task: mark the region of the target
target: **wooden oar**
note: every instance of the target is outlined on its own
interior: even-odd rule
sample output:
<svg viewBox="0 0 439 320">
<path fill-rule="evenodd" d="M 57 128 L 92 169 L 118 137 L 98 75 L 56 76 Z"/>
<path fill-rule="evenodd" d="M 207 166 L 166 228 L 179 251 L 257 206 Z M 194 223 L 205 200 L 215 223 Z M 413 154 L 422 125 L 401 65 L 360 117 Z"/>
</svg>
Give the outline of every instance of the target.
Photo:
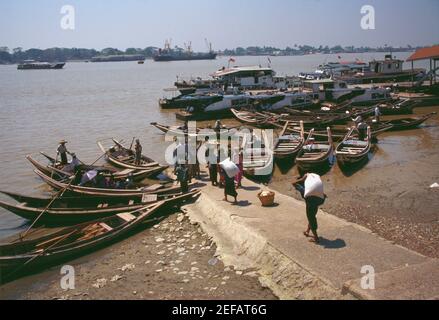
<svg viewBox="0 0 439 320">
<path fill-rule="evenodd" d="M 18 267 L 14 270 L 9 273 L 5 278 L 6 279 L 11 277 L 37 258 L 44 254 L 45 252 L 59 243 L 63 241 L 75 233 L 79 231 L 79 229 L 76 229 L 62 237 L 58 240 L 45 249 L 38 253 L 38 254 L 27 261 L 22 265 Z"/>
<path fill-rule="evenodd" d="M 45 208 L 38 216 L 34 221 L 28 228 L 24 233 L 25 234 L 20 234 L 20 235 L 19 239 L 22 240 L 28 233 L 36 223 L 41 217 L 59 197 L 63 197 L 62 196 L 67 189 L 68 188 L 70 187 L 76 175 L 74 175 L 70 180 L 69 184 L 66 186 L 55 195 L 54 197 Z"/>
</svg>

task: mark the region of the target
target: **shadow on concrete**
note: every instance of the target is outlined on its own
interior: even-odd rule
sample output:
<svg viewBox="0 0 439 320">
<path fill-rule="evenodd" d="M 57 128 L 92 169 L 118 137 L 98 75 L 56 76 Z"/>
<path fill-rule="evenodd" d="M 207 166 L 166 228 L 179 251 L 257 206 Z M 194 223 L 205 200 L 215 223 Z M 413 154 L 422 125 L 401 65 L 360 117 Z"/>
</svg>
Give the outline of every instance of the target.
<svg viewBox="0 0 439 320">
<path fill-rule="evenodd" d="M 273 203 L 272 205 L 264 206 L 262 207 L 265 208 L 274 208 L 279 206 L 281 204 L 277 203 Z"/>
<path fill-rule="evenodd" d="M 236 190 L 242 189 L 246 191 L 255 191 L 260 190 L 260 187 L 252 186 L 247 187 L 243 186 L 242 186 Z"/>
<path fill-rule="evenodd" d="M 250 206 L 252 203 L 247 200 L 243 200 L 239 201 L 235 204 L 234 205 L 242 207 Z"/>
<path fill-rule="evenodd" d="M 319 237 L 319 238 L 320 243 L 318 244 L 326 249 L 338 249 L 346 247 L 346 242 L 342 239 L 330 240 L 323 237 Z"/>
</svg>

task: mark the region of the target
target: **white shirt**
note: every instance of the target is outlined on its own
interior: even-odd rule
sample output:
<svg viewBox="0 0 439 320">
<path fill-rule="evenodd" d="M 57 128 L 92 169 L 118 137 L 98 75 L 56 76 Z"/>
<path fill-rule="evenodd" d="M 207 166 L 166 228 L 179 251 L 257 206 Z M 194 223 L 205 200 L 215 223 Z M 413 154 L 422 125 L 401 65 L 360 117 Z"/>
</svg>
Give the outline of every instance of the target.
<svg viewBox="0 0 439 320">
<path fill-rule="evenodd" d="M 375 110 L 375 116 L 380 116 L 381 115 L 380 111 L 378 107 L 376 107 Z"/>
</svg>

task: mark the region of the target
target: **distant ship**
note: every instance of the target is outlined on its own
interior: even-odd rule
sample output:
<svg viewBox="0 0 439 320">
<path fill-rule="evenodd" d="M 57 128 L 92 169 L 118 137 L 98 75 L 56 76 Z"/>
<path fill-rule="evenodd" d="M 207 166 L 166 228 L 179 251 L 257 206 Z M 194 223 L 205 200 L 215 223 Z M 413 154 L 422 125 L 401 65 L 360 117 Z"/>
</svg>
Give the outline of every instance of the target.
<svg viewBox="0 0 439 320">
<path fill-rule="evenodd" d="M 57 63 L 39 62 L 32 60 L 25 60 L 23 64 L 18 64 L 17 69 L 20 70 L 31 70 L 50 69 L 61 69 L 64 67 L 65 63 Z"/>
<path fill-rule="evenodd" d="M 91 62 L 113 62 L 132 61 L 144 61 L 146 56 L 142 55 L 109 55 L 107 56 L 96 56 L 91 59 Z"/>
<path fill-rule="evenodd" d="M 212 60 L 216 59 L 217 55 L 212 49 L 212 45 L 208 42 L 209 52 L 205 53 L 197 52 L 193 52 L 191 47 L 191 43 L 188 44 L 185 49 L 178 48 L 172 49 L 171 46 L 170 41 L 166 41 L 164 49 L 159 49 L 157 54 L 153 57 L 154 61 L 158 62 L 171 61 L 197 60 Z"/>
</svg>

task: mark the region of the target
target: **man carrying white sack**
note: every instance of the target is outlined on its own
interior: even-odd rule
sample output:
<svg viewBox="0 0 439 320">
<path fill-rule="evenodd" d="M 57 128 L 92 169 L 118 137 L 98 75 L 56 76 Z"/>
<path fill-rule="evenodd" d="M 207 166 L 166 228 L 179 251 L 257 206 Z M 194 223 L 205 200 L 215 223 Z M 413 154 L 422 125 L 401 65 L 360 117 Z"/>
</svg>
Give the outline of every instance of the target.
<svg viewBox="0 0 439 320">
<path fill-rule="evenodd" d="M 317 243 L 319 243 L 319 238 L 317 233 L 318 225 L 316 216 L 318 211 L 319 206 L 320 206 L 324 203 L 326 196 L 323 189 L 323 183 L 319 175 L 314 173 L 307 173 L 302 177 L 293 182 L 293 184 L 300 193 L 305 200 L 306 204 L 306 211 L 308 222 L 308 227 L 304 234 L 306 237 L 310 237 L 310 231 L 314 235 L 310 241 Z"/>
</svg>

